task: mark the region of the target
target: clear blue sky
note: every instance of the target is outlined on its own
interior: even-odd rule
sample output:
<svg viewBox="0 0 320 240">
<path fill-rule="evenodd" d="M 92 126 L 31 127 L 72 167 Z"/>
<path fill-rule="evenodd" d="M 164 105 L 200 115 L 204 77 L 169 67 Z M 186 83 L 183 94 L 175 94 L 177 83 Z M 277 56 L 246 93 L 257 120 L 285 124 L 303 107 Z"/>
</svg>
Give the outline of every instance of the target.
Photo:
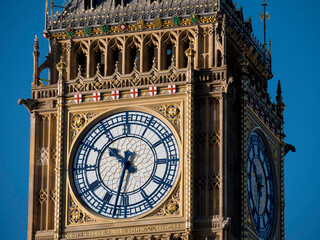
<svg viewBox="0 0 320 240">
<path fill-rule="evenodd" d="M 286 239 L 293 240 L 319 239 L 320 213 L 320 158 L 318 153 L 320 132 L 319 122 L 320 112 L 319 90 L 320 86 L 320 63 L 319 31 L 320 19 L 319 15 L 320 1 L 310 0 L 268 0 L 269 5 L 268 10 L 271 15 L 271 20 L 268 24 L 268 38 L 272 39 L 273 70 L 274 78 L 270 81 L 269 92 L 275 101 L 276 84 L 278 79 L 282 81 L 284 101 L 287 106 L 285 113 L 285 130 L 287 135 L 286 142 L 293 144 L 297 147 L 297 153 L 289 153 L 286 157 L 285 162 L 286 224 Z M 14 240 L 26 239 L 27 225 L 27 208 L 29 153 L 29 113 L 24 107 L 17 105 L 18 98 L 30 98 L 33 64 L 32 56 L 34 35 L 39 34 L 41 56 L 42 62 L 47 52 L 47 41 L 42 36 L 42 31 L 44 27 L 44 14 L 45 0 L 28 1 L 24 0 L 8 1 L 0 0 L 2 4 L 0 11 L 2 18 L 0 44 L 1 48 L 0 59 L 1 80 L 0 95 L 0 109 L 1 113 L 0 124 L 0 177 L 1 191 L 0 204 L 1 208 L 0 229 L 0 238 Z M 238 6 L 243 5 L 245 18 L 252 17 L 255 34 L 259 39 L 263 39 L 262 23 L 258 17 L 258 13 L 263 11 L 261 6 L 262 0 L 237 0 Z"/>
</svg>

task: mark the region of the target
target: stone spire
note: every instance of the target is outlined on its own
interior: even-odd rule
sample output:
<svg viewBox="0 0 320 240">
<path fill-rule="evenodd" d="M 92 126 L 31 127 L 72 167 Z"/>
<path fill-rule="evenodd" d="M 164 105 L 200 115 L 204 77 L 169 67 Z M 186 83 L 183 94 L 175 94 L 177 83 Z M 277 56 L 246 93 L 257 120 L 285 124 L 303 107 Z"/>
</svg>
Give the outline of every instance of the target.
<svg viewBox="0 0 320 240">
<path fill-rule="evenodd" d="M 33 55 L 34 61 L 33 78 L 33 84 L 31 84 L 35 86 L 38 85 L 39 77 L 38 66 L 40 53 L 39 52 L 39 42 L 37 34 L 35 37 L 34 44 L 34 48 Z"/>
<path fill-rule="evenodd" d="M 286 106 L 285 105 L 282 100 L 282 92 L 280 80 L 278 80 L 277 90 L 277 94 L 276 98 L 277 104 L 278 114 L 282 119 L 283 117 L 283 111 L 284 111 Z"/>
</svg>

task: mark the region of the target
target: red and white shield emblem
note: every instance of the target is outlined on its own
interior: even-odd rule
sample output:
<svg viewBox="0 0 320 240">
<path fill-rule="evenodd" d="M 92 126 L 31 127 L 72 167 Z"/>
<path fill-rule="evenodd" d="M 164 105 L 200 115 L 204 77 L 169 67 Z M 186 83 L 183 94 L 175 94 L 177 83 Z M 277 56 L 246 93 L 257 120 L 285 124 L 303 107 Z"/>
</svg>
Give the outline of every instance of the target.
<svg viewBox="0 0 320 240">
<path fill-rule="evenodd" d="M 111 93 L 113 100 L 115 100 L 119 99 L 119 90 L 116 90 L 112 91 L 112 95 Z"/>
<path fill-rule="evenodd" d="M 77 104 L 82 102 L 82 95 L 80 94 L 76 94 L 75 96 L 74 94 L 74 99 Z"/>
<path fill-rule="evenodd" d="M 157 87 L 149 87 L 149 91 L 152 97 L 153 96 L 157 95 Z"/>
<path fill-rule="evenodd" d="M 138 97 L 138 89 L 130 89 L 130 94 L 132 98 L 134 98 Z"/>
<path fill-rule="evenodd" d="M 93 98 L 95 102 L 97 102 L 101 100 L 101 96 L 100 92 L 97 92 L 93 93 Z"/>
<path fill-rule="evenodd" d="M 176 93 L 176 85 L 168 85 L 168 90 L 170 94 L 172 94 Z"/>
</svg>

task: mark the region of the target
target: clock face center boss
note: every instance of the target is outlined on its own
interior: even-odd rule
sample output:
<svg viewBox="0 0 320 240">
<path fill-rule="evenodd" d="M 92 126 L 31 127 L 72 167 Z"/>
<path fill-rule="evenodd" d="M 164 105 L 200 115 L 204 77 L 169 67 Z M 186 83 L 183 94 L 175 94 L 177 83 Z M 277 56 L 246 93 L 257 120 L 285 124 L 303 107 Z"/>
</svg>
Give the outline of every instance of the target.
<svg viewBox="0 0 320 240">
<path fill-rule="evenodd" d="M 124 111 L 107 117 L 96 124 L 86 133 L 77 147 L 73 158 L 71 176 L 76 192 L 77 197 L 84 206 L 89 209 L 100 215 L 111 218 L 129 218 L 138 216 L 151 210 L 158 206 L 166 197 L 171 190 L 178 176 L 180 159 L 179 158 L 179 150 L 176 138 L 168 126 L 158 118 L 148 113 L 136 111 Z"/>
</svg>

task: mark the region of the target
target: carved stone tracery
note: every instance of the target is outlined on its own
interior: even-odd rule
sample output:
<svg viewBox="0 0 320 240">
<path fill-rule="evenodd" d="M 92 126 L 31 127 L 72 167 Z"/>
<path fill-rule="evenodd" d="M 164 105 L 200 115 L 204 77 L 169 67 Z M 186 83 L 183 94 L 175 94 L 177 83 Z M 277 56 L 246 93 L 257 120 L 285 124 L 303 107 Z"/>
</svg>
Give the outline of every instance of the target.
<svg viewBox="0 0 320 240">
<path fill-rule="evenodd" d="M 42 148 L 38 148 L 38 152 L 37 156 L 38 162 L 37 160 L 39 166 L 40 165 L 48 165 L 49 161 L 49 148 L 47 147 L 40 147 Z"/>
<path fill-rule="evenodd" d="M 68 223 L 71 224 L 80 224 L 90 222 L 95 222 L 96 220 L 92 218 L 80 209 L 70 195 L 69 200 L 70 198 L 69 209 L 69 216 Z"/>
<path fill-rule="evenodd" d="M 181 211 L 180 210 L 180 195 L 179 188 L 166 202 L 154 216 L 160 216 L 175 215 L 179 215 Z"/>
<path fill-rule="evenodd" d="M 180 130 L 181 113 L 180 106 L 179 104 L 169 104 L 167 105 L 156 106 L 152 107 L 152 108 L 163 115 L 164 116 L 179 130 Z"/>
<path fill-rule="evenodd" d="M 80 113 L 78 114 L 73 114 L 71 117 L 71 140 L 73 140 L 81 131 L 84 126 L 85 125 L 93 118 L 100 113 Z"/>
</svg>

